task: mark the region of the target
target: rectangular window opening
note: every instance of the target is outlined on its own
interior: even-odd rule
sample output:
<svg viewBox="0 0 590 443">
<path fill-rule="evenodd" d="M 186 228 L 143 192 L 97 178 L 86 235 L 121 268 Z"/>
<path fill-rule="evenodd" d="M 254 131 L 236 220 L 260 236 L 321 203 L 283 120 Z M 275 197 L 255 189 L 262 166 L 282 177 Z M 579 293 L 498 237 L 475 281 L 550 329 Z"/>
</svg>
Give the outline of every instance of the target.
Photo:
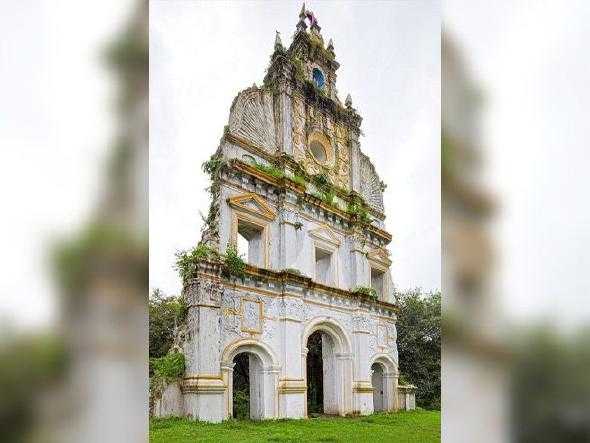
<svg viewBox="0 0 590 443">
<path fill-rule="evenodd" d="M 316 281 L 320 283 L 328 285 L 332 283 L 332 252 L 328 251 L 318 248 L 316 248 L 315 253 L 315 269 Z"/>
<path fill-rule="evenodd" d="M 243 256 L 244 260 L 251 265 L 261 267 L 264 265 L 263 254 L 263 231 L 262 227 L 246 222 L 242 220 L 238 220 L 237 250 L 239 255 Z"/>
<path fill-rule="evenodd" d="M 375 268 L 371 268 L 371 286 L 376 292 L 379 299 L 383 299 L 384 285 L 384 280 L 385 272 Z"/>
</svg>

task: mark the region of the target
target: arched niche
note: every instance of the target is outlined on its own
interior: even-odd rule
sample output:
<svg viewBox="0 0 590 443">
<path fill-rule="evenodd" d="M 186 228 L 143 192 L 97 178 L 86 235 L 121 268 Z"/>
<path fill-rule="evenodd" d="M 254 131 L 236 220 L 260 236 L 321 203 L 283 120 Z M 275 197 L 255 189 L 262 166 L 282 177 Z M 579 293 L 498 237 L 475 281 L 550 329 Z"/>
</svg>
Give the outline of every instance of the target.
<svg viewBox="0 0 590 443">
<path fill-rule="evenodd" d="M 386 411 L 395 411 L 398 374 L 397 366 L 391 357 L 386 354 L 378 354 L 371 359 L 370 363 L 371 375 L 371 379 L 373 387 L 373 406 L 375 412 Z"/>
<path fill-rule="evenodd" d="M 240 354 L 247 354 L 249 359 L 250 397 L 250 418 L 257 420 L 269 419 L 278 417 L 278 377 L 280 370 L 278 360 L 270 348 L 259 340 L 243 339 L 235 342 L 227 346 L 222 355 L 221 368 L 224 382 L 227 387 L 225 402 L 225 416 L 231 419 L 233 411 L 233 382 L 234 358 Z"/>
<path fill-rule="evenodd" d="M 302 333 L 302 365 L 306 386 L 308 385 L 307 374 L 307 365 L 308 341 L 311 335 L 317 332 L 321 333 L 322 343 L 323 378 L 323 413 L 331 415 L 344 415 L 352 411 L 352 365 L 351 342 L 344 330 L 335 320 L 327 317 L 318 317 L 310 322 Z M 305 404 L 307 417 L 307 393 Z"/>
</svg>

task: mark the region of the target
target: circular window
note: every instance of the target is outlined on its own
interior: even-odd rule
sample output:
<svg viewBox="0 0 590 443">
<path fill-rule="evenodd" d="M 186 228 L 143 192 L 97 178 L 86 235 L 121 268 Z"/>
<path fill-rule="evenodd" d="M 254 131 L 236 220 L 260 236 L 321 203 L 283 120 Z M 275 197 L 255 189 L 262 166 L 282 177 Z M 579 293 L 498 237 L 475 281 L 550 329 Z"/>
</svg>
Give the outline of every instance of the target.
<svg viewBox="0 0 590 443">
<path fill-rule="evenodd" d="M 310 147 L 309 147 L 312 154 L 318 162 L 323 163 L 327 162 L 327 156 L 326 151 L 324 147 L 319 141 L 315 140 L 311 142 Z"/>
<path fill-rule="evenodd" d="M 317 68 L 314 68 L 312 73 L 313 77 L 313 80 L 317 87 L 322 88 L 324 87 L 325 81 L 324 76 L 321 70 Z"/>
</svg>

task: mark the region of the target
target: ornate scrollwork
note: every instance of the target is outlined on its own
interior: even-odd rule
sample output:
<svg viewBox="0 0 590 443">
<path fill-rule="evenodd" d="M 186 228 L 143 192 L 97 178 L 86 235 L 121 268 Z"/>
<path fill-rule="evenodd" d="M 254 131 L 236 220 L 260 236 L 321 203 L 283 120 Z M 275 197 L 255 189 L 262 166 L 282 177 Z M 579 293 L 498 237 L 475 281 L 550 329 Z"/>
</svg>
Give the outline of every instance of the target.
<svg viewBox="0 0 590 443">
<path fill-rule="evenodd" d="M 347 128 L 341 124 L 335 124 L 330 116 L 326 116 L 323 112 L 317 110 L 310 106 L 306 106 L 304 101 L 298 97 L 293 97 L 292 137 L 293 145 L 293 153 L 295 160 L 301 164 L 308 174 L 312 175 L 321 174 L 326 174 L 331 183 L 346 190 L 350 190 L 350 157 Z M 314 142 L 319 142 L 325 147 L 327 160 L 319 163 L 310 150 L 310 144 Z"/>
<path fill-rule="evenodd" d="M 253 87 L 239 93 L 234 102 L 230 111 L 229 129 L 231 133 L 247 140 L 251 142 L 255 145 L 271 153 L 276 150 L 275 126 L 274 124 L 272 94 L 268 91 Z"/>
</svg>

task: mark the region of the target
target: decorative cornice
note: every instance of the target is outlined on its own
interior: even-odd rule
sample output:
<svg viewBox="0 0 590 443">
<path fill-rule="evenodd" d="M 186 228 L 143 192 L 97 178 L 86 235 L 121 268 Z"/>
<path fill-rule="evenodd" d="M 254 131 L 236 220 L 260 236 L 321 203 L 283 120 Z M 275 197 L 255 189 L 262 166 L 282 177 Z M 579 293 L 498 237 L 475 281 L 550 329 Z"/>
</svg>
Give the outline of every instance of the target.
<svg viewBox="0 0 590 443">
<path fill-rule="evenodd" d="M 284 285 L 289 283 L 301 286 L 305 290 L 325 293 L 349 298 L 359 300 L 369 305 L 383 309 L 390 312 L 399 313 L 399 309 L 397 305 L 380 300 L 375 300 L 351 291 L 322 284 L 314 281 L 309 277 L 297 275 L 287 271 L 276 271 L 269 269 L 261 268 L 246 264 L 245 272 L 247 276 L 278 283 Z M 217 279 L 216 275 L 221 275 L 222 263 L 208 260 L 201 260 L 198 266 L 198 278 L 209 278 L 210 275 Z"/>
<path fill-rule="evenodd" d="M 306 202 L 320 208 L 325 211 L 335 215 L 352 224 L 354 223 L 355 217 L 342 210 L 327 204 L 320 199 L 310 194 L 306 193 L 303 187 L 285 177 L 283 178 L 276 178 L 245 163 L 237 159 L 231 159 L 230 166 L 234 169 L 252 176 L 268 184 L 276 187 L 280 189 L 289 189 L 299 196 L 302 202 Z M 392 235 L 386 231 L 371 224 L 366 227 L 367 230 L 377 237 L 389 244 L 392 239 Z"/>
</svg>

